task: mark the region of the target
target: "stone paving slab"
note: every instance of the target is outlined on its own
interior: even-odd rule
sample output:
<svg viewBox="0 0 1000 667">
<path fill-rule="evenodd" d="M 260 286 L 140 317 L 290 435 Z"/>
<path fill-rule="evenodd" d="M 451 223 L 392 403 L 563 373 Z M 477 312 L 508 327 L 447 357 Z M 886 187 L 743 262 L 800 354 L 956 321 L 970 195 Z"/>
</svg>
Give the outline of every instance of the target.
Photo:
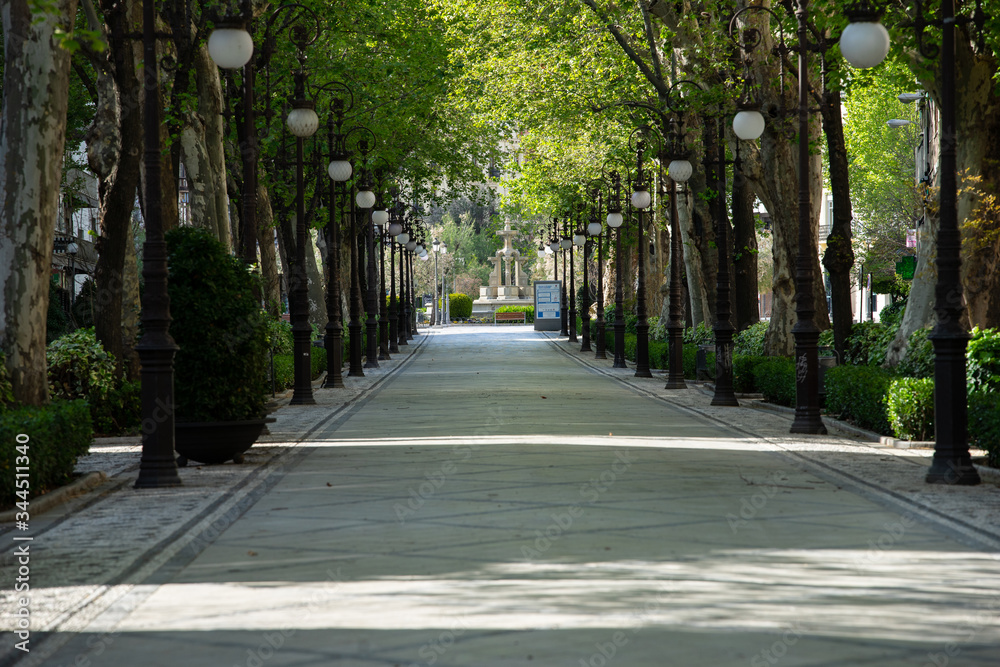
<svg viewBox="0 0 1000 667">
<path fill-rule="evenodd" d="M 404 363 L 406 368 L 360 398 L 352 409 L 310 421 L 304 408 L 282 408 L 276 440 L 297 438 L 286 456 L 227 486 L 219 474 L 244 466 L 212 466 L 181 472 L 192 486 L 148 494 L 122 489 L 107 497 L 130 499 L 120 519 L 99 514 L 103 500 L 77 508 L 38 540 L 61 553 L 39 557 L 41 597 L 52 599 L 50 655 L 36 654 L 23 664 L 164 665 L 594 665 L 995 665 L 1000 658 L 1000 574 L 994 485 L 957 489 L 923 485 L 924 456 L 843 437 L 790 437 L 787 418 L 747 408 L 711 408 L 700 391 L 665 392 L 662 378 L 640 381 L 525 327 L 498 330 L 452 327 L 434 332 Z M 87 575 L 65 571 L 71 562 L 102 563 L 102 549 L 142 539 L 144 548 L 122 551 Z M 131 525 L 144 512 L 152 520 Z"/>
</svg>

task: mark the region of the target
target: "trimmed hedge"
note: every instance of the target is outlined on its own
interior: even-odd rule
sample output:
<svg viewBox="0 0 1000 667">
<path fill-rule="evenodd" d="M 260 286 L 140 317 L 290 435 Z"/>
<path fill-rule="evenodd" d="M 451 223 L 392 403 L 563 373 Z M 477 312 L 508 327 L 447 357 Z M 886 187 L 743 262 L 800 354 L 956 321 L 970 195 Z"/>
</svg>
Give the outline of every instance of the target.
<svg viewBox="0 0 1000 667">
<path fill-rule="evenodd" d="M 274 366 L 274 376 L 275 388 L 280 391 L 294 386 L 294 354 L 277 354 L 273 356 Z M 327 351 L 323 348 L 313 346 L 310 351 L 311 363 L 311 379 L 315 381 L 327 368 Z"/>
<path fill-rule="evenodd" d="M 895 437 L 910 440 L 931 440 L 934 436 L 934 381 L 930 379 L 902 377 L 892 380 L 885 398 L 886 410 Z"/>
<path fill-rule="evenodd" d="M 471 316 L 473 307 L 473 301 L 469 296 L 463 293 L 451 293 L 449 296 L 449 312 L 451 319 L 466 319 Z"/>
<path fill-rule="evenodd" d="M 850 364 L 878 366 L 884 363 L 888 347 L 895 335 L 896 328 L 879 323 L 866 321 L 853 324 L 845 346 L 845 356 L 844 363 Z"/>
<path fill-rule="evenodd" d="M 71 481 L 77 458 L 88 453 L 93 437 L 93 432 L 87 403 L 83 400 L 57 401 L 42 407 L 28 406 L 0 413 L 0 504 L 7 506 L 24 499 L 16 496 L 15 467 L 21 465 L 28 468 L 29 497 L 34 497 Z M 17 438 L 22 434 L 27 436 L 27 463 L 16 458 L 24 455 L 16 449 L 19 445 Z"/>
<path fill-rule="evenodd" d="M 968 423 L 970 444 L 986 451 L 989 466 L 1000 467 L 1000 392 L 977 391 L 969 394 L 968 413 Z"/>
<path fill-rule="evenodd" d="M 885 435 L 892 433 L 887 412 L 885 399 L 892 381 L 896 376 L 889 371 L 873 366 L 860 366 L 844 365 L 828 369 L 825 376 L 826 400 L 827 411 L 844 419 L 852 420 L 857 426 Z"/>
<path fill-rule="evenodd" d="M 897 366 L 897 371 L 903 376 L 918 378 L 934 378 L 934 356 L 933 343 L 927 338 L 931 328 L 916 329 L 909 337 L 906 355 Z"/>
<path fill-rule="evenodd" d="M 764 396 L 765 400 L 777 404 L 790 407 L 795 405 L 796 398 L 795 375 L 795 363 L 791 358 L 775 357 L 757 364 L 754 374 L 757 388 Z"/>
<path fill-rule="evenodd" d="M 764 342 L 769 323 L 762 320 L 752 325 L 735 335 L 733 339 L 734 343 L 734 357 L 737 355 L 760 357 L 764 356 Z"/>
<path fill-rule="evenodd" d="M 734 390 L 739 393 L 754 393 L 759 392 L 757 381 L 757 367 L 774 358 L 761 355 L 745 355 L 735 354 L 733 359 L 734 375 Z"/>
<path fill-rule="evenodd" d="M 506 305 L 497 308 L 496 313 L 512 313 L 525 312 L 525 323 L 533 323 L 535 319 L 535 313 L 534 306 L 529 305 L 525 306 Z"/>
</svg>

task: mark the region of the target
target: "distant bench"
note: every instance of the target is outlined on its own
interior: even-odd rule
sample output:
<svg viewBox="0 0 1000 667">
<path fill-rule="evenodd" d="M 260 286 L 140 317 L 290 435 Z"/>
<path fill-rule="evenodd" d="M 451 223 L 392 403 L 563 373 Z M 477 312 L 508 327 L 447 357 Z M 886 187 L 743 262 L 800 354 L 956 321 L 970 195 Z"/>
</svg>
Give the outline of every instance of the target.
<svg viewBox="0 0 1000 667">
<path fill-rule="evenodd" d="M 494 324 L 501 322 L 519 322 L 523 324 L 526 323 L 526 312 L 504 312 L 502 313 L 494 313 Z"/>
</svg>

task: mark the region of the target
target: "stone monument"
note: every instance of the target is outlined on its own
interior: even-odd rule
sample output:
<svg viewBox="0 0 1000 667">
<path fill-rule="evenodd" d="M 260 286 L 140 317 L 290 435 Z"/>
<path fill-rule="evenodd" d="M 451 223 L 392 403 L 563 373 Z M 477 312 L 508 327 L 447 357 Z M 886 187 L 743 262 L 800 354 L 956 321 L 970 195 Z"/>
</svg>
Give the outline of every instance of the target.
<svg viewBox="0 0 1000 667">
<path fill-rule="evenodd" d="M 480 298 L 473 302 L 473 316 L 491 316 L 498 307 L 506 305 L 533 305 L 533 298 L 529 290 L 528 278 L 523 269 L 523 263 L 527 260 L 521 258 L 519 251 L 513 248 L 513 237 L 518 233 L 512 230 L 508 220 L 504 229 L 496 233 L 504 240 L 504 247 L 488 260 L 493 264 L 493 269 L 489 276 L 488 285 L 480 288 Z"/>
</svg>

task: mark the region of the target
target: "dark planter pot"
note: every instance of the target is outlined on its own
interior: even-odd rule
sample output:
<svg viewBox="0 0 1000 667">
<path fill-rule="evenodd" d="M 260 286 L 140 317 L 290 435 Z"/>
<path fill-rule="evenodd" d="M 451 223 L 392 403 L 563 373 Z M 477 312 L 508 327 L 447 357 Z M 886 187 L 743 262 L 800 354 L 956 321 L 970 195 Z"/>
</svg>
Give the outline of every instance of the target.
<svg viewBox="0 0 1000 667">
<path fill-rule="evenodd" d="M 236 463 L 243 463 L 243 453 L 253 445 L 265 427 L 266 423 L 273 422 L 273 418 L 251 420 L 215 422 L 176 422 L 175 427 L 175 450 L 179 454 L 177 462 L 179 466 L 185 466 L 189 460 L 210 464 L 217 464 L 232 460 Z"/>
</svg>

